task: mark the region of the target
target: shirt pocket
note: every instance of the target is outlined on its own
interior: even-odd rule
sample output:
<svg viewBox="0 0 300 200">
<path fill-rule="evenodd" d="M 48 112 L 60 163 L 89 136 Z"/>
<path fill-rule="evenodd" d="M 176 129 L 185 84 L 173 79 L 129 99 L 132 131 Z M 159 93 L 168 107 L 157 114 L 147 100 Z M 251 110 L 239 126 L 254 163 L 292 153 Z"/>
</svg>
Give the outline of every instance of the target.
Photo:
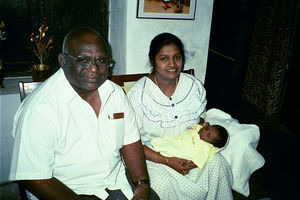
<svg viewBox="0 0 300 200">
<path fill-rule="evenodd" d="M 112 119 L 108 120 L 107 127 L 108 125 L 108 136 L 110 139 L 111 147 L 115 153 L 119 154 L 120 147 L 121 149 L 122 147 L 124 142 L 125 128 L 125 121 L 124 117 L 122 118 Z"/>
</svg>

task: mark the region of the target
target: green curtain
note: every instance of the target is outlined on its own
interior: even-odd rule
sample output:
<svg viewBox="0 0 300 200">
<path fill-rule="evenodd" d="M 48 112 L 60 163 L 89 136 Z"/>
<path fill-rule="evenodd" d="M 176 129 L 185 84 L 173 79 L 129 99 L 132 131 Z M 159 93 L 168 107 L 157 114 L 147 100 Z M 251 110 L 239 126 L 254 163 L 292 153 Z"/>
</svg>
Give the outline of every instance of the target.
<svg viewBox="0 0 300 200">
<path fill-rule="evenodd" d="M 292 31 L 293 18 L 294 12 L 295 0 L 259 0 L 257 3 L 257 7 L 250 47 L 249 54 L 247 71 L 245 77 L 243 92 L 243 99 L 253 104 L 264 112 L 268 117 L 278 112 L 280 105 L 281 98 L 288 59 L 288 51 L 290 39 Z"/>
</svg>

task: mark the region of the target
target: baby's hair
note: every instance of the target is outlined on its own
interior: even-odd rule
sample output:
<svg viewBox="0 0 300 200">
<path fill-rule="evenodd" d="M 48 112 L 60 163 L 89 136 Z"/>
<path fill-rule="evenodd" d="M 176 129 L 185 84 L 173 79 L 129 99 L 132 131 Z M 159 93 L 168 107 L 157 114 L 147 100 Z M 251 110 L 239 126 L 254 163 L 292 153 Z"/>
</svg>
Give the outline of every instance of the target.
<svg viewBox="0 0 300 200">
<path fill-rule="evenodd" d="M 219 132 L 218 137 L 213 140 L 212 143 L 215 147 L 221 148 L 225 146 L 227 142 L 228 138 L 228 133 L 226 129 L 222 126 L 218 125 L 212 125 L 216 127 L 216 128 Z"/>
</svg>

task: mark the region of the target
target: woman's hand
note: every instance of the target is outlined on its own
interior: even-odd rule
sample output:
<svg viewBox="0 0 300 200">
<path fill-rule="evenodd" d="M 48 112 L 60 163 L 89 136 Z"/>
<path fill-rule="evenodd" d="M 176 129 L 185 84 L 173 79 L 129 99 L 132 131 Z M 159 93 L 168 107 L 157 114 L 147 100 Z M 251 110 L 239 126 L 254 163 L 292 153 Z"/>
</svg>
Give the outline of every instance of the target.
<svg viewBox="0 0 300 200">
<path fill-rule="evenodd" d="M 166 157 L 162 155 L 158 152 L 154 151 L 148 147 L 144 145 L 144 150 L 146 157 L 147 160 L 151 160 L 152 162 L 164 164 L 170 167 L 179 173 L 184 175 L 189 173 L 190 170 L 197 167 L 192 161 L 175 157 Z"/>
<path fill-rule="evenodd" d="M 192 161 L 175 157 L 165 157 L 167 162 L 166 164 L 173 169 L 179 173 L 183 175 L 184 175 L 188 174 L 190 170 L 197 167 Z"/>
</svg>

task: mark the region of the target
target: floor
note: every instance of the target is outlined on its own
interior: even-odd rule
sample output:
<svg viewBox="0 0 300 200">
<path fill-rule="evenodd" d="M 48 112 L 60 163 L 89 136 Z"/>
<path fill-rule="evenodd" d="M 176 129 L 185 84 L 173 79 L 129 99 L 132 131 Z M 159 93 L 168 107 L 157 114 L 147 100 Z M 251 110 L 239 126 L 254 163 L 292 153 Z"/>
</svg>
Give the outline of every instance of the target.
<svg viewBox="0 0 300 200">
<path fill-rule="evenodd" d="M 254 123 L 260 127 L 260 142 L 258 146 L 258 150 L 264 157 L 266 161 L 264 167 L 254 172 L 250 179 L 250 194 L 247 198 L 234 192 L 235 200 L 253 200 L 264 199 L 281 200 L 292 199 L 290 200 L 300 199 L 300 190 L 298 181 L 300 180 L 298 163 L 296 163 L 299 157 L 299 150 L 298 146 L 300 143 L 300 133 L 295 133 L 291 131 L 281 123 L 277 117 L 266 117 L 256 108 L 248 103 L 244 102 L 241 109 L 241 115 L 239 118 L 240 123 Z"/>
</svg>

